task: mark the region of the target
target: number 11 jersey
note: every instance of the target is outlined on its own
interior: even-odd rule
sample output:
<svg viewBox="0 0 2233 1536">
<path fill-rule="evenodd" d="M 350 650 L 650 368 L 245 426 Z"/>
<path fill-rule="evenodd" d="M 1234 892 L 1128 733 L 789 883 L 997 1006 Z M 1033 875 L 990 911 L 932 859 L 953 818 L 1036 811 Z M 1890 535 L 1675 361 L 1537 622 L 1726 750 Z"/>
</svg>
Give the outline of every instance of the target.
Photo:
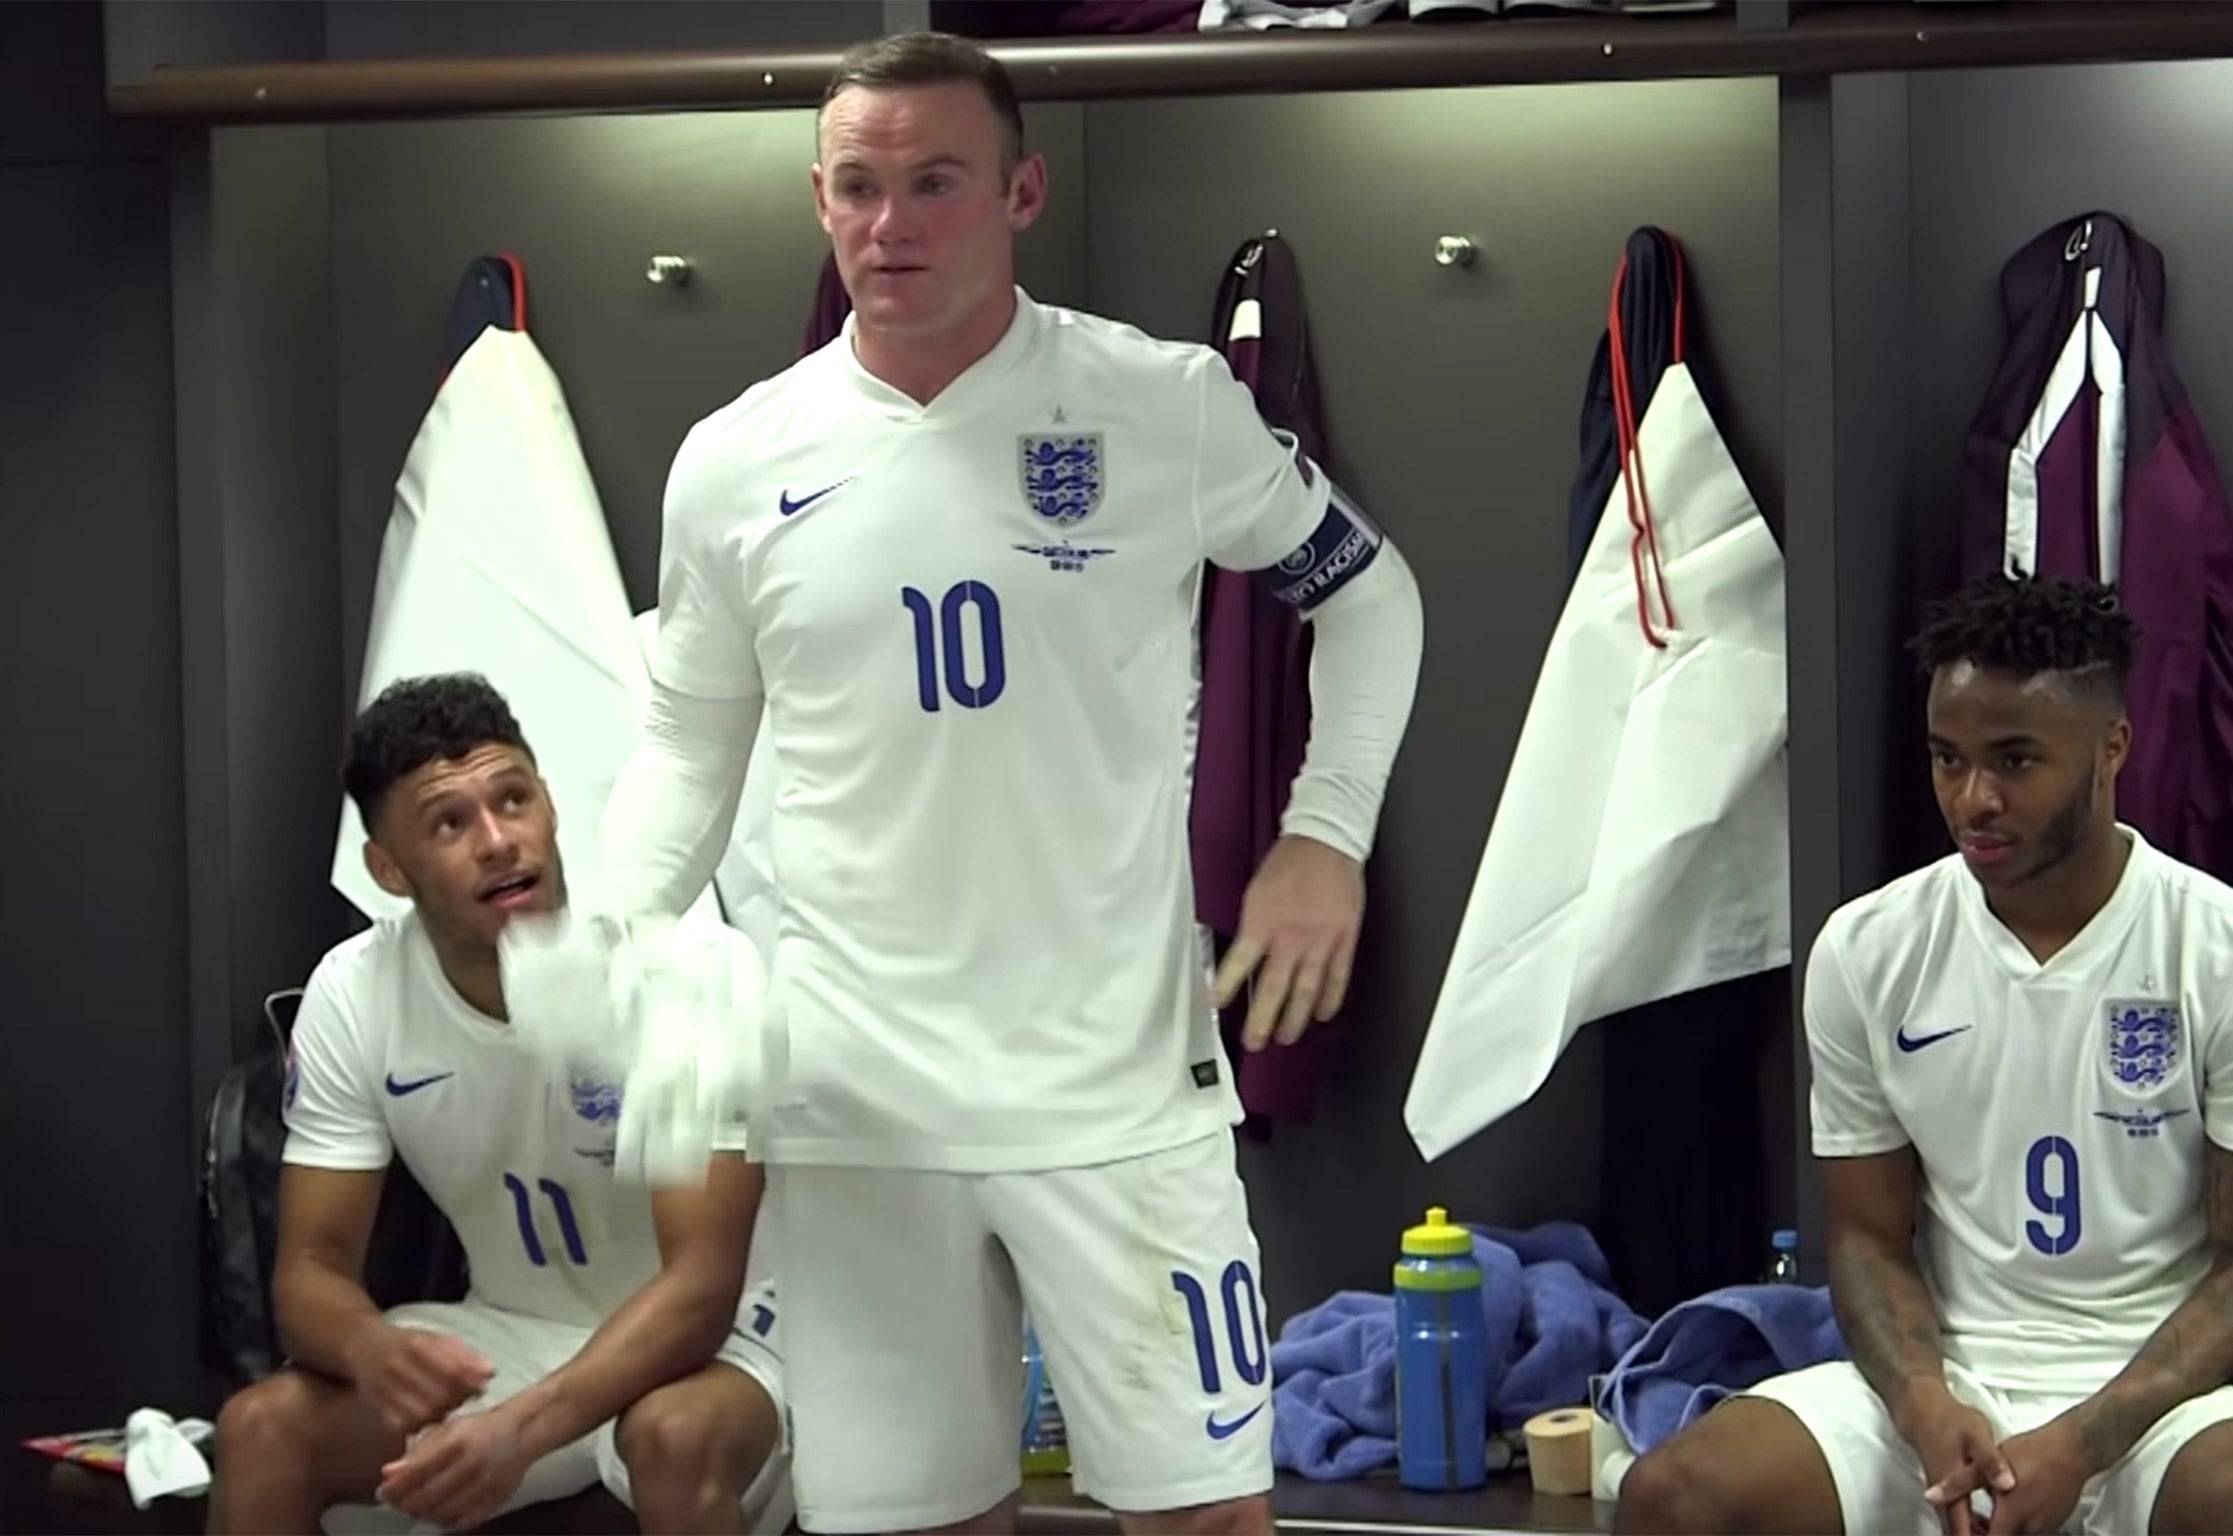
<svg viewBox="0 0 2233 1536">
<path fill-rule="evenodd" d="M 1172 1147 L 1232 1124 L 1239 1108 L 1209 1010 L 1192 912 L 1185 721 L 1193 677 L 1193 609 L 1203 563 L 1274 572 L 1275 591 L 1305 612 L 1372 562 L 1380 536 L 1317 468 L 1270 429 L 1217 353 L 1030 300 L 1023 292 L 1004 338 L 925 407 L 865 372 L 852 352 L 852 330 L 694 427 L 670 475 L 662 556 L 658 677 L 680 693 L 765 711 L 775 792 L 770 859 L 780 901 L 754 1145 L 766 1160 L 995 1172 L 1081 1165 Z"/>
<path fill-rule="evenodd" d="M 1819 1157 L 1866 1156 L 1913 1144 L 1920 1162 L 1917 1258 L 1937 1302 L 1947 1355 L 1999 1387 L 2084 1394 L 2114 1375 L 2208 1270 L 2202 1178 L 2209 1145 L 2233 1146 L 2233 890 L 2119 828 L 2131 845 L 2127 865 L 2111 899 L 2069 944 L 2042 965 L 1994 915 L 1960 857 L 1950 856 L 1847 904 L 1826 923 L 1807 966 L 1806 1018 L 1812 1062 L 1813 1148 Z"/>
<path fill-rule="evenodd" d="M 400 1159 L 454 1228 L 470 1267 L 470 1299 L 507 1312 L 581 1328 L 595 1327 L 662 1268 L 649 1190 L 615 1180 L 613 1167 L 622 1090 L 523 1044 L 511 1029 L 466 1004 L 447 980 L 415 912 L 383 918 L 333 948 L 311 973 L 291 1036 L 284 1091 L 285 1162 L 334 1171 L 374 1171 Z M 742 935 L 710 921 L 695 929 L 733 958 L 740 992 L 764 985 L 759 957 Z M 755 1282 L 774 1273 L 773 1222 L 762 1221 L 748 1257 L 747 1303 Z M 746 1151 L 741 1126 L 716 1137 L 723 1150 Z"/>
</svg>

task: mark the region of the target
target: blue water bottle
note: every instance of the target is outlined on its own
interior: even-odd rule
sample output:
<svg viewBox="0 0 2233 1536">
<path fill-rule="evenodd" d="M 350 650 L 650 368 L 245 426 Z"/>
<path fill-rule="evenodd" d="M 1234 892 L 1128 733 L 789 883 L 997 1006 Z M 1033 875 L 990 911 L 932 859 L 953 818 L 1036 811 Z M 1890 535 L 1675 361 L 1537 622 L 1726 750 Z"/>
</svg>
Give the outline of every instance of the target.
<svg viewBox="0 0 2233 1536">
<path fill-rule="evenodd" d="M 1771 1259 L 1763 1282 L 1774 1284 L 1799 1284 L 1797 1252 L 1798 1233 L 1791 1229 L 1779 1229 L 1773 1233 L 1771 1243 Z"/>
<path fill-rule="evenodd" d="M 1428 1492 L 1479 1488 L 1486 1480 L 1488 1360 L 1481 1290 L 1484 1276 L 1473 1256 L 1472 1235 L 1466 1228 L 1449 1223 L 1445 1208 L 1430 1208 L 1425 1224 L 1406 1229 L 1394 1275 L 1399 1480 L 1407 1487 Z"/>
</svg>

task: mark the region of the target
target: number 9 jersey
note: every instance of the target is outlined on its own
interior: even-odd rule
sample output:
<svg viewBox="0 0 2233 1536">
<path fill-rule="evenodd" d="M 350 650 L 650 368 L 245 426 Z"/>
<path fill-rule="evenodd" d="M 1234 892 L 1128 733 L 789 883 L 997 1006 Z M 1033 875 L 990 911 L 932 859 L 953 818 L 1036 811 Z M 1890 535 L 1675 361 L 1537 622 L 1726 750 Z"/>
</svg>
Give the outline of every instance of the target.
<svg viewBox="0 0 2233 1536">
<path fill-rule="evenodd" d="M 2119 828 L 2131 851 L 2116 892 L 2083 930 L 2042 965 L 1994 916 L 1959 856 L 1949 856 L 1844 906 L 1826 923 L 1809 959 L 1805 989 L 1814 1152 L 1821 1157 L 1869 1156 L 1912 1144 L 1920 1162 L 1917 1258 L 1937 1304 L 1947 1357 L 1999 1388 L 2087 1393 L 2116 1373 L 2208 1270 L 2202 1197 L 2207 1144 L 2233 1145 L 2233 890 Z"/>
<path fill-rule="evenodd" d="M 781 901 L 766 1018 L 757 1152 L 766 1160 L 992 1172 L 1084 1165 L 1171 1148 L 1234 1123 L 1239 1106 L 1210 1012 L 1192 910 L 1185 721 L 1193 683 L 1195 602 L 1204 563 L 1263 572 L 1277 594 L 1306 614 L 1373 562 L 1382 537 L 1320 470 L 1262 422 L 1252 398 L 1214 351 L 1032 301 L 1023 292 L 1004 338 L 926 406 L 866 373 L 845 335 L 698 424 L 679 452 L 667 492 L 656 675 L 676 693 L 759 711 L 777 781 L 769 852 Z"/>
</svg>

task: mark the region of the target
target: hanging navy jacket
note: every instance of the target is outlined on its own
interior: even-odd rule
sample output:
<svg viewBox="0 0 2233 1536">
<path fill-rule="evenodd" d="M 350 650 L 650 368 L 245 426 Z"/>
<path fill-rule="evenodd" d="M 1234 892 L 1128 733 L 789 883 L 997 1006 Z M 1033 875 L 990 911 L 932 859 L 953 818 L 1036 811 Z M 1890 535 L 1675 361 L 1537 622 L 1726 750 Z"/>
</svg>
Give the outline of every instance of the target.
<svg viewBox="0 0 2233 1536">
<path fill-rule="evenodd" d="M 2233 873 L 2233 515 L 2215 461 L 2162 335 L 2166 277 L 2161 253 L 2112 213 L 2096 212 L 2056 224 L 2028 242 L 2001 271 L 2001 296 L 2009 337 L 1998 371 L 1967 436 L 1963 485 L 1962 572 L 2089 578 L 2112 584 L 2140 631 L 2128 702 L 2135 738 L 2117 788 L 2118 814 L 2157 846 L 2224 879 Z"/>
</svg>

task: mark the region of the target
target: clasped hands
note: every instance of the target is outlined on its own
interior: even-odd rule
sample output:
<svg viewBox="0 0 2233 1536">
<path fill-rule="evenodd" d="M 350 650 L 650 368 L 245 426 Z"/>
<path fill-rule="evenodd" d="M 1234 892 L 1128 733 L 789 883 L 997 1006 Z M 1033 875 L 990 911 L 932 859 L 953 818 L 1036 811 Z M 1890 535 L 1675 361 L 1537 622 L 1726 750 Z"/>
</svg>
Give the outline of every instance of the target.
<svg viewBox="0 0 2233 1536">
<path fill-rule="evenodd" d="M 1926 1405 L 1909 1416 L 1913 1430 L 1903 1430 L 1922 1462 L 1927 1483 L 1925 1496 L 1939 1511 L 1947 1536 L 2048 1536 L 2062 1529 L 2094 1469 L 2089 1464 L 2082 1439 L 2068 1416 L 2052 1419 L 2034 1429 L 2000 1442 L 1986 1416 L 1940 1388 Z M 1972 1505 L 1972 1495 L 1980 1491 L 1989 1497 L 1989 1513 L 1980 1515 Z"/>
<path fill-rule="evenodd" d="M 351 1363 L 357 1389 L 390 1430 L 405 1437 L 404 1453 L 384 1466 L 376 1494 L 377 1501 L 424 1523 L 448 1530 L 468 1529 L 488 1522 L 519 1489 L 531 1460 L 505 1407 L 478 1412 L 459 1412 L 489 1386 L 494 1370 L 487 1361 L 456 1338 L 433 1331 L 381 1323 Z"/>
</svg>

